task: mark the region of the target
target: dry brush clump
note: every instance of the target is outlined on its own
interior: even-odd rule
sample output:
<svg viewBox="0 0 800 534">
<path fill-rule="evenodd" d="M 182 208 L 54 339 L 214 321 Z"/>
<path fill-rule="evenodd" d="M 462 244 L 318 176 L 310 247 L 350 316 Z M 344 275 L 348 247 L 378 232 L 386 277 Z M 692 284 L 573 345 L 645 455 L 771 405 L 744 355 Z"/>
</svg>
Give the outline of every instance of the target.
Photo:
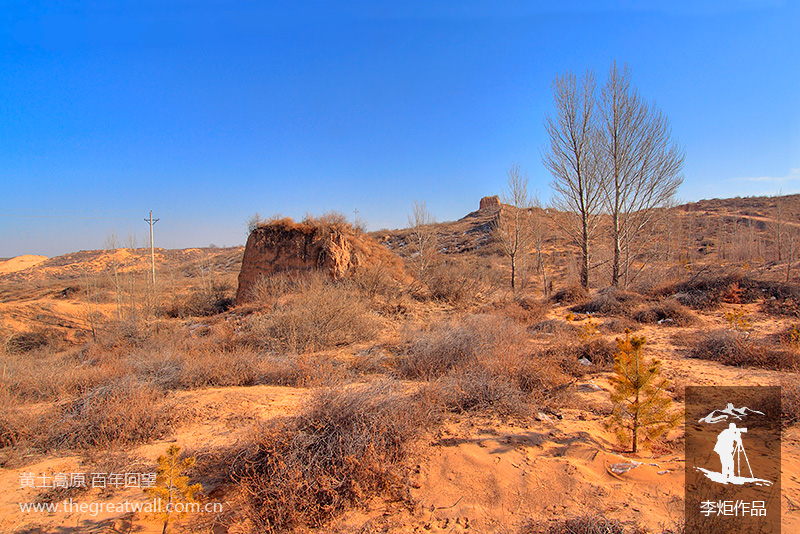
<svg viewBox="0 0 800 534">
<path fill-rule="evenodd" d="M 781 384 L 782 397 L 781 401 L 782 411 L 782 423 L 787 426 L 800 423 L 800 379 L 796 378 L 785 378 Z"/>
<path fill-rule="evenodd" d="M 674 299 L 665 299 L 655 303 L 647 304 L 633 311 L 631 317 L 635 320 L 641 323 L 683 327 L 690 326 L 699 322 L 699 318 L 684 306 Z"/>
<path fill-rule="evenodd" d="M 527 335 L 524 328 L 508 318 L 489 315 L 468 316 L 463 321 L 436 324 L 430 330 L 414 333 L 405 355 L 398 359 L 396 367 L 400 377 L 427 380 L 426 393 L 434 403 L 448 411 L 459 412 L 474 410 L 489 410 L 504 414 L 524 415 L 533 406 L 544 406 L 554 403 L 571 379 L 564 371 L 564 359 L 575 358 L 574 353 L 545 350 L 534 350 L 527 346 Z"/>
<path fill-rule="evenodd" d="M 520 530 L 520 534 L 645 534 L 649 531 L 637 525 L 627 525 L 619 520 L 609 519 L 599 514 L 586 514 L 578 517 L 559 519 L 551 522 L 540 521 L 532 522 L 526 525 Z M 675 531 L 664 531 L 664 534 L 671 533 Z"/>
<path fill-rule="evenodd" d="M 594 297 L 587 301 L 571 306 L 570 311 L 577 313 L 581 313 L 604 316 L 630 316 L 634 309 L 644 302 L 644 297 L 636 293 L 621 290 L 613 288 L 607 288 L 597 292 Z"/>
<path fill-rule="evenodd" d="M 260 346 L 276 351 L 289 351 L 294 353 L 311 352 L 335 347 L 369 339 L 375 335 L 380 327 L 379 319 L 370 310 L 369 303 L 356 288 L 346 282 L 336 282 L 322 275 L 310 275 L 299 280 L 297 292 L 288 295 L 268 313 L 255 314 L 250 317 L 247 325 L 253 340 Z"/>
<path fill-rule="evenodd" d="M 412 443 L 428 422 L 429 415 L 424 404 L 404 393 L 396 381 L 383 380 L 367 384 L 318 390 L 298 416 L 278 423 L 266 424 L 258 429 L 251 444 L 239 454 L 232 468 L 232 478 L 243 491 L 250 517 L 258 532 L 270 533 L 287 531 L 299 527 L 319 527 L 350 506 L 362 502 L 379 493 L 389 492 L 403 497 L 403 465 Z"/>
<path fill-rule="evenodd" d="M 536 324 L 546 316 L 550 308 L 549 303 L 546 301 L 527 296 L 518 296 L 512 299 L 505 299 L 497 301 L 486 307 L 487 311 L 504 317 L 508 317 L 518 323 L 525 325 L 529 325 Z"/>
<path fill-rule="evenodd" d="M 769 343 L 765 340 L 755 340 L 747 334 L 749 333 L 722 329 L 708 332 L 701 334 L 694 339 L 690 351 L 690 355 L 695 358 L 714 361 L 727 365 L 736 366 L 747 366 L 778 370 L 796 370 L 800 364 L 800 353 L 795 349 Z"/>
<path fill-rule="evenodd" d="M 428 298 L 462 308 L 468 308 L 481 298 L 492 286 L 492 273 L 473 262 L 452 258 L 434 263 L 428 268 L 423 279 L 427 292 L 417 294 L 418 298 Z"/>
<path fill-rule="evenodd" d="M 138 444 L 162 437 L 169 431 L 175 415 L 162 390 L 154 385 L 131 378 L 119 382 L 93 388 L 60 408 L 60 412 L 49 431 L 47 447 L 56 449 L 67 448 L 89 449 L 96 448 L 107 448 L 115 445 Z"/>
</svg>

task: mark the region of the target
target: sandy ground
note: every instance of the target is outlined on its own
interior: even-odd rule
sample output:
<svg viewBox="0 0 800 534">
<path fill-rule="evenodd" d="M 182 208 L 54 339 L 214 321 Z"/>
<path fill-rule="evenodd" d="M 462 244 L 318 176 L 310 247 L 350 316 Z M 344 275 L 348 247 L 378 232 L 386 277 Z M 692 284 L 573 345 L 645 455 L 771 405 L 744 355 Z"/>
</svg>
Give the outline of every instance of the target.
<svg viewBox="0 0 800 534">
<path fill-rule="evenodd" d="M 335 520 L 330 529 L 335 532 L 359 532 L 366 523 L 381 532 L 443 532 L 513 533 L 529 519 L 548 520 L 594 512 L 659 531 L 683 517 L 684 467 L 682 428 L 672 432 L 660 448 L 634 455 L 621 451 L 599 414 L 610 407 L 609 373 L 589 377 L 577 383 L 574 394 L 587 409 L 563 409 L 558 417 L 547 413 L 523 422 L 485 415 L 455 416 L 416 446 L 416 462 L 408 479 L 410 503 L 392 502 L 378 497 Z M 255 422 L 293 414 L 309 390 L 266 386 L 172 392 L 183 420 L 169 438 L 124 451 L 152 469 L 156 459 L 173 443 L 198 456 L 235 445 L 245 438 Z M 115 511 L 93 514 L 89 511 L 21 512 L 18 503 L 33 502 L 44 490 L 21 487 L 22 473 L 78 473 L 88 468 L 78 456 L 53 458 L 29 457 L 0 472 L 0 532 L 128 532 L 161 533 L 161 524 L 143 515 Z M 699 327 L 685 329 L 649 325 L 636 332 L 648 339 L 647 349 L 660 357 L 664 374 L 678 389 L 686 385 L 779 385 L 783 373 L 754 369 L 743 369 L 687 358 L 677 338 Z M 800 532 L 800 427 L 785 431 L 782 444 L 783 486 L 781 499 L 783 532 Z M 106 493 L 97 490 L 75 497 L 75 501 L 100 503 L 145 502 L 150 498 L 138 487 Z M 233 498 L 218 481 L 202 481 L 209 500 L 233 508 Z M 754 335 L 768 335 L 785 328 L 789 321 L 762 319 L 754 325 Z M 703 316 L 702 329 L 723 328 L 725 308 Z M 60 308 L 80 303 L 56 302 L 52 311 L 77 317 L 77 310 Z M 188 518 L 176 525 L 176 533 L 197 531 Z M 222 527 L 212 528 L 206 515 L 202 532 L 226 533 Z M 611 465 L 636 463 L 625 473 L 612 472 Z M 567 311 L 558 308 L 551 316 L 563 318 Z"/>
<path fill-rule="evenodd" d="M 48 259 L 46 256 L 34 255 L 23 255 L 1 261 L 0 262 L 0 274 L 6 274 L 15 272 L 30 268 Z"/>
</svg>

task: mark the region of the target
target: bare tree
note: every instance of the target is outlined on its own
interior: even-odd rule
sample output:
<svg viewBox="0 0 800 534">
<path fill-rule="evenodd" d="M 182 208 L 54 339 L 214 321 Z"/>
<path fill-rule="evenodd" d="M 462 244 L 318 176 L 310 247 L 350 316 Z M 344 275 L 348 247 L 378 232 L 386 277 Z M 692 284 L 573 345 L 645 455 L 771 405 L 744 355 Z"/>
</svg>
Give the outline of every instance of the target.
<svg viewBox="0 0 800 534">
<path fill-rule="evenodd" d="M 413 211 L 408 217 L 409 228 L 410 228 L 409 243 L 412 255 L 412 262 L 416 266 L 418 279 L 422 280 L 433 262 L 438 251 L 438 238 L 434 225 L 436 222 L 435 217 L 428 210 L 425 202 L 416 200 L 415 199 Z"/>
<path fill-rule="evenodd" d="M 620 70 L 614 61 L 609 71 L 607 80 L 601 95 L 599 124 L 604 208 L 611 215 L 613 252 L 612 285 L 618 288 L 621 277 L 627 285 L 630 265 L 636 254 L 634 243 L 637 237 L 641 237 L 663 211 L 658 209 L 666 205 L 674 196 L 683 179 L 681 172 L 684 161 L 684 150 L 671 140 L 671 129 L 668 121 L 654 104 L 644 102 L 630 82 L 629 70 L 626 65 Z"/>
<path fill-rule="evenodd" d="M 590 244 L 599 220 L 600 200 L 601 189 L 597 170 L 597 132 L 595 124 L 595 82 L 593 72 L 589 71 L 579 81 L 571 71 L 553 81 L 555 105 L 555 113 L 546 117 L 545 126 L 550 138 L 549 148 L 543 156 L 543 162 L 555 178 L 551 185 L 554 191 L 553 206 L 567 215 L 560 226 L 570 240 L 579 250 L 579 274 L 581 286 L 588 289 L 589 275 Z"/>
<path fill-rule="evenodd" d="M 543 248 L 547 235 L 548 224 L 546 220 L 548 216 L 547 210 L 543 209 L 537 193 L 532 196 L 531 203 L 532 208 L 528 219 L 532 244 L 532 252 L 534 256 L 534 262 L 537 273 L 541 276 L 542 282 L 542 290 L 545 297 L 549 297 L 551 281 L 548 276 L 548 267 Z"/>
<path fill-rule="evenodd" d="M 505 217 L 503 208 L 498 214 L 494 224 L 494 233 L 501 245 L 505 255 L 509 257 L 511 265 L 511 288 L 513 292 L 517 286 L 517 276 L 520 260 L 527 251 L 530 243 L 530 229 L 529 222 L 531 202 L 528 191 L 528 175 L 521 175 L 518 165 L 512 165 L 508 172 L 508 190 L 502 194 L 502 202 L 512 207 Z"/>
</svg>

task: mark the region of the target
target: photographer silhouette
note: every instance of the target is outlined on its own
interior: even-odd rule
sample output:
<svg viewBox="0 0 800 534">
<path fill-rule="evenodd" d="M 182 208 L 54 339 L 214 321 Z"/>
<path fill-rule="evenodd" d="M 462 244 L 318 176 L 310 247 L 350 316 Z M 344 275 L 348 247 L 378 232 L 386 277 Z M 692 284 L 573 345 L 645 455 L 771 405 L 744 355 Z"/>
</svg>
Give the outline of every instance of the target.
<svg viewBox="0 0 800 534">
<path fill-rule="evenodd" d="M 747 432 L 747 428 L 738 428 L 734 423 L 730 423 L 728 428 L 722 431 L 718 436 L 716 444 L 713 450 L 719 455 L 722 467 L 722 475 L 726 481 L 730 480 L 735 476 L 739 476 L 741 472 L 740 466 L 737 465 L 737 472 L 734 476 L 734 454 L 739 458 L 739 454 L 744 452 L 741 435 L 743 432 Z"/>
</svg>

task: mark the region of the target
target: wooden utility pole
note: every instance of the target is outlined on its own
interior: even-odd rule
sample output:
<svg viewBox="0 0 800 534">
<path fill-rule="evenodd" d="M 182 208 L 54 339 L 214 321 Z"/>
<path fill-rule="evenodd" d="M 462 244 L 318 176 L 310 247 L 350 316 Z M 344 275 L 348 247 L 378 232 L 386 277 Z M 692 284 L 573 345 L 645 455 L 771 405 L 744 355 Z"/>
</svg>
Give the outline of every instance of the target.
<svg viewBox="0 0 800 534">
<path fill-rule="evenodd" d="M 154 255 L 153 227 L 153 225 L 160 220 L 158 219 L 153 219 L 152 209 L 149 213 L 149 218 L 144 219 L 144 221 L 149 223 L 150 231 L 150 237 L 151 259 L 151 264 L 152 280 L 153 286 L 155 283 L 155 278 Z"/>
</svg>

